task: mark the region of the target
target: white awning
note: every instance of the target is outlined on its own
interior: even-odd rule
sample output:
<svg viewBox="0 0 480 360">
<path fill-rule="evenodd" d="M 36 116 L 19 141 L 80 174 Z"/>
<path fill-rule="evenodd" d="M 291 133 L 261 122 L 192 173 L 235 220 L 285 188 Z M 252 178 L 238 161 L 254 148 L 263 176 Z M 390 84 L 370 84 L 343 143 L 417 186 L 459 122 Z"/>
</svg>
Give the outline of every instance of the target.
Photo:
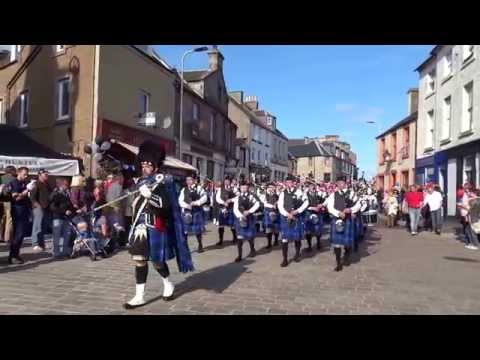
<svg viewBox="0 0 480 360">
<path fill-rule="evenodd" d="M 180 169 L 197 172 L 197 169 L 193 166 L 174 157 L 168 156 L 167 155 L 164 162 L 164 166 L 174 168 Z M 118 144 L 135 154 L 138 154 L 139 148 L 135 146 L 124 143 L 117 140 L 115 140 L 114 143 Z"/>
<path fill-rule="evenodd" d="M 13 164 L 16 168 L 24 166 L 28 168 L 30 174 L 37 174 L 38 170 L 42 169 L 42 168 L 48 171 L 50 175 L 57 176 L 75 176 L 79 174 L 79 165 L 78 160 L 72 159 L 56 159 L 22 156 L 8 156 L 0 155 L 0 173 L 8 166 Z"/>
</svg>

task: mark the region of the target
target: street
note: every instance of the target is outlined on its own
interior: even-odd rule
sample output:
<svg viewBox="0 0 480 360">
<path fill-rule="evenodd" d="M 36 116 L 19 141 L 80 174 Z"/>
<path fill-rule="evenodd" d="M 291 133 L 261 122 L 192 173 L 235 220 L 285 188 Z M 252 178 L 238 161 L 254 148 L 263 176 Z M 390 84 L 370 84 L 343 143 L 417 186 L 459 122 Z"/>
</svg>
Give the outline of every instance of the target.
<svg viewBox="0 0 480 360">
<path fill-rule="evenodd" d="M 216 227 L 210 224 L 205 238 L 206 252 L 197 255 L 195 239 L 189 239 L 197 272 L 184 275 L 178 273 L 175 261 L 170 262 L 172 279 L 176 285 L 176 299 L 167 303 L 161 299 L 162 279 L 151 266 L 147 286 L 147 305 L 131 311 L 123 310 L 122 304 L 133 296 L 135 287 L 132 264 L 127 251 L 121 251 L 110 258 L 91 262 L 88 257 L 52 262 L 46 254 L 33 254 L 29 246 L 23 249 L 25 264 L 8 266 L 6 245 L 0 245 L 0 314 L 170 314 L 174 315 L 201 314 L 295 314 L 301 315 L 330 314 L 480 314 L 480 251 L 467 250 L 452 232 L 440 236 L 424 232 L 413 238 L 403 228 L 387 229 L 382 226 L 371 228 L 358 254 L 354 255 L 352 265 L 338 273 L 334 272 L 334 257 L 328 246 L 328 235 L 323 239 L 324 249 L 319 252 L 303 253 L 301 263 L 291 263 L 287 268 L 280 268 L 281 254 L 279 246 L 271 251 L 264 250 L 266 238 L 262 236 L 256 240 L 258 256 L 235 264 L 236 247 L 231 245 L 231 233 L 226 229 L 226 246 L 220 249 L 214 247 L 217 237 Z M 244 253 L 248 253 L 248 244 L 244 244 Z M 289 257 L 294 257 L 292 244 Z"/>
</svg>

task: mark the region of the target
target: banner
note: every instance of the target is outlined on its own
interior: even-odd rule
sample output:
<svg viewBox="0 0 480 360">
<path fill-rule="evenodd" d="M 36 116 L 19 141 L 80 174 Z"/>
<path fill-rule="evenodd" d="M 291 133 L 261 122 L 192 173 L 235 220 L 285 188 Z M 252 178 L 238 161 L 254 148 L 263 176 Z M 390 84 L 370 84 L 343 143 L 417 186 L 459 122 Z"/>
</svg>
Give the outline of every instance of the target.
<svg viewBox="0 0 480 360">
<path fill-rule="evenodd" d="M 0 155 L 0 173 L 4 172 L 5 167 L 10 166 L 15 166 L 15 168 L 22 167 L 26 167 L 29 169 L 29 173 L 36 174 L 39 169 L 46 169 L 51 175 L 58 176 L 74 176 L 79 174 L 79 165 L 77 160 L 71 159 L 52 159 L 32 157 L 16 157 Z"/>
</svg>

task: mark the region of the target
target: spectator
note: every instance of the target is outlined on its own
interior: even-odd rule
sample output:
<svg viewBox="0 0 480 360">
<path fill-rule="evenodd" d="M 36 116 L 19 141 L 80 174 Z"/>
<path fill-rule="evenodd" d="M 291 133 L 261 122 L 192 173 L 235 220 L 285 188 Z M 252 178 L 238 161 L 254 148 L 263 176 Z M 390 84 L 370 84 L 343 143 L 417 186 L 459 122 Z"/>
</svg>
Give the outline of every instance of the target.
<svg viewBox="0 0 480 360">
<path fill-rule="evenodd" d="M 418 234 L 418 226 L 420 218 L 420 213 L 423 203 L 423 193 L 417 191 L 417 186 L 415 185 L 410 186 L 410 191 L 406 193 L 405 198 L 408 208 L 408 213 L 410 221 L 410 227 L 411 235 L 414 236 Z"/>
<path fill-rule="evenodd" d="M 432 228 L 438 236 L 441 234 L 442 222 L 443 224 L 442 214 L 443 198 L 440 192 L 436 191 L 432 185 L 427 186 L 427 193 L 424 200 L 425 204 L 429 206 L 430 213 L 432 224 Z"/>
<path fill-rule="evenodd" d="M 31 203 L 29 199 L 28 194 L 32 187 L 33 183 L 31 181 L 27 186 L 28 170 L 26 167 L 20 167 L 17 172 L 17 177 L 10 182 L 12 197 L 11 213 L 13 224 L 13 238 L 10 244 L 10 252 L 7 263 L 12 264 L 14 259 L 20 263 L 24 263 L 23 259 L 20 256 L 20 250 L 22 246 L 24 238 L 27 234 L 29 224 L 29 220 L 31 208 Z"/>
<path fill-rule="evenodd" d="M 387 226 L 391 228 L 395 226 L 395 219 L 397 215 L 399 206 L 397 199 L 397 198 L 394 194 L 393 190 L 388 191 L 388 195 L 385 200 L 385 207 L 387 218 Z"/>
<path fill-rule="evenodd" d="M 69 222 L 69 217 L 73 215 L 74 208 L 70 198 L 69 188 L 67 179 L 63 178 L 59 178 L 57 181 L 57 186 L 51 195 L 50 209 L 53 217 L 53 252 L 52 254 L 54 259 L 62 259 L 70 256 L 72 251 L 71 246 L 71 228 Z"/>
<path fill-rule="evenodd" d="M 2 199 L 0 202 L 0 207 L 3 208 L 0 219 L 0 242 L 10 242 L 11 237 L 13 232 L 13 227 L 11 211 L 11 200 L 9 195 L 6 200 Z M 16 175 L 16 170 L 14 166 L 7 166 L 5 169 L 5 173 L 0 179 L 0 184 L 4 186 L 4 194 L 11 193 L 10 188 L 11 181 L 15 179 Z"/>
<path fill-rule="evenodd" d="M 463 231 L 465 236 L 466 242 L 465 248 L 473 250 L 479 250 L 479 245 L 478 236 L 473 230 L 471 224 L 471 220 L 469 212 L 470 208 L 470 201 L 476 198 L 475 194 L 470 187 L 465 187 L 463 191 L 462 197 L 457 205 L 460 211 L 461 218 L 461 222 L 463 226 Z"/>
<path fill-rule="evenodd" d="M 32 246 L 34 252 L 40 252 L 45 251 L 44 235 L 46 232 L 46 227 L 45 222 L 48 209 L 51 190 L 48 181 L 48 171 L 41 169 L 38 172 L 38 179 L 30 194 L 30 199 L 32 203 L 33 220 L 32 233 Z"/>
<path fill-rule="evenodd" d="M 126 241 L 124 236 L 125 228 L 124 214 L 125 212 L 125 200 L 121 200 L 113 203 L 104 209 L 103 213 L 107 220 L 108 227 L 111 233 L 112 249 L 114 249 L 117 245 L 124 246 Z M 113 173 L 108 175 L 108 179 L 105 188 L 106 189 L 105 196 L 106 202 L 111 202 L 123 195 L 123 176 L 118 173 Z"/>
<path fill-rule="evenodd" d="M 72 177 L 70 188 L 70 199 L 72 203 L 74 210 L 75 214 L 85 214 L 87 211 L 86 193 L 85 188 L 85 180 L 83 176 L 80 175 Z"/>
</svg>

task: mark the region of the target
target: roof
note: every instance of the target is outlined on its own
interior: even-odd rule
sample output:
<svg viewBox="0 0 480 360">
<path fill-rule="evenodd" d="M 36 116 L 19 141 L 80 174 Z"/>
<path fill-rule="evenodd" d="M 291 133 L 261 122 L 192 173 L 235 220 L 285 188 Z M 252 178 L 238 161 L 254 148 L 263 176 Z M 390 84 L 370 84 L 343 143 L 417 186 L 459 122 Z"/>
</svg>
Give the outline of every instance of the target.
<svg viewBox="0 0 480 360">
<path fill-rule="evenodd" d="M 381 134 L 376 137 L 376 139 L 378 139 L 395 130 L 411 122 L 416 121 L 418 116 L 418 112 L 415 112 L 413 113 L 402 120 L 395 124 L 387 130 L 385 131 Z"/>
<path fill-rule="evenodd" d="M 276 134 L 288 141 L 287 135 L 286 137 L 280 130 L 276 129 L 274 130 Z"/>
<path fill-rule="evenodd" d="M 307 144 L 293 146 L 289 146 L 288 150 L 295 158 L 310 157 L 324 156 L 322 152 L 316 145 L 314 142 L 311 142 Z"/>
<path fill-rule="evenodd" d="M 435 58 L 439 51 L 442 46 L 443 45 L 436 45 L 431 51 L 429 57 L 416 68 L 415 71 L 422 71 L 425 67 L 425 66 L 429 64 L 431 60 Z"/>
<path fill-rule="evenodd" d="M 204 80 L 207 77 L 212 73 L 214 73 L 209 70 L 197 70 L 193 71 L 184 71 L 183 78 L 188 82 L 192 82 Z"/>
</svg>

